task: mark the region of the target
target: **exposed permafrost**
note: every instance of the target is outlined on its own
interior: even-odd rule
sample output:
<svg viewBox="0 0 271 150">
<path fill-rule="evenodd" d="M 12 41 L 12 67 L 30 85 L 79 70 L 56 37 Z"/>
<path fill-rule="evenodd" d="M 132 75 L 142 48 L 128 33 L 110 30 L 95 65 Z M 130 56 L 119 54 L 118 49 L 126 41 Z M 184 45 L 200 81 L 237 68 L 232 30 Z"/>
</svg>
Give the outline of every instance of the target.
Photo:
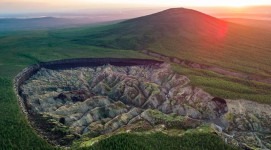
<svg viewBox="0 0 271 150">
<path fill-rule="evenodd" d="M 77 68 L 62 70 L 58 70 L 42 69 L 30 78 L 22 87 L 22 94 L 26 101 L 28 112 L 37 117 L 36 121 L 42 121 L 42 123 L 38 123 L 38 127 L 43 128 L 48 133 L 55 136 L 50 140 L 57 140 L 57 142 L 64 145 L 77 138 L 79 134 L 94 136 L 116 132 L 124 128 L 130 130 L 134 130 L 139 128 L 150 129 L 157 125 L 162 124 L 167 128 L 183 128 L 181 129 L 195 128 L 203 124 L 206 124 L 219 122 L 221 128 L 217 126 L 214 130 L 229 143 L 245 148 L 253 147 L 260 148 L 264 145 L 268 148 L 271 148 L 269 136 L 271 132 L 270 125 L 271 110 L 269 105 L 259 104 L 244 100 L 226 100 L 219 98 L 215 98 L 201 89 L 187 85 L 190 81 L 187 77 L 173 72 L 168 64 L 154 64 L 152 65 L 130 66 L 119 67 L 110 65 L 88 68 Z M 250 133 L 254 132 L 257 136 Z M 263 142 L 260 144 L 258 139 Z"/>
</svg>

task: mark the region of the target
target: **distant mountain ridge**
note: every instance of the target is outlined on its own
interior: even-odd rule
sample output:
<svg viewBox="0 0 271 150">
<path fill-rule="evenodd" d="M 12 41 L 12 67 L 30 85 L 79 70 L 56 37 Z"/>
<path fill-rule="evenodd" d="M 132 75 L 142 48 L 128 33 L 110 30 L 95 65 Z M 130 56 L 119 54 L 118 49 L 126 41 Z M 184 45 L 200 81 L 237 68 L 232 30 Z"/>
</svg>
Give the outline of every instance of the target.
<svg viewBox="0 0 271 150">
<path fill-rule="evenodd" d="M 81 24 L 87 24 L 92 22 L 90 21 L 71 19 L 62 18 L 48 17 L 41 17 L 39 18 L 28 18 L 22 19 L 12 18 L 8 18 L 0 19 L 0 31 L 7 31 L 18 30 L 37 29 L 46 28 L 59 27 L 63 27 Z"/>
<path fill-rule="evenodd" d="M 40 29 L 44 29 L 70 27 L 76 27 L 92 25 L 101 24 L 110 24 L 115 23 L 120 21 L 118 20 L 112 21 L 112 20 L 105 18 L 107 19 L 88 17 L 61 17 L 37 17 L 33 18 L 0 18 L 0 32 L 5 31 L 12 31 L 27 30 Z"/>
</svg>

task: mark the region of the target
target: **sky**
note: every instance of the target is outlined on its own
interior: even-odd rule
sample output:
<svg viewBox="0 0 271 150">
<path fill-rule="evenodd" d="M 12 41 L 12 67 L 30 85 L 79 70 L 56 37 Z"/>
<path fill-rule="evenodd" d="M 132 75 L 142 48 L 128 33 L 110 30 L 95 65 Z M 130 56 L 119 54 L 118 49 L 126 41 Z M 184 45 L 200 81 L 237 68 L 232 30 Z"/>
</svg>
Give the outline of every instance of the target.
<svg viewBox="0 0 271 150">
<path fill-rule="evenodd" d="M 271 5 L 271 0 L 0 0 L 0 14 L 7 13 L 22 13 L 45 12 L 58 12 L 73 11 L 83 9 L 109 9 L 116 8 L 114 9 L 123 8 L 131 8 L 154 7 L 205 7 L 212 6 L 235 7 L 239 7 L 259 5 Z"/>
</svg>

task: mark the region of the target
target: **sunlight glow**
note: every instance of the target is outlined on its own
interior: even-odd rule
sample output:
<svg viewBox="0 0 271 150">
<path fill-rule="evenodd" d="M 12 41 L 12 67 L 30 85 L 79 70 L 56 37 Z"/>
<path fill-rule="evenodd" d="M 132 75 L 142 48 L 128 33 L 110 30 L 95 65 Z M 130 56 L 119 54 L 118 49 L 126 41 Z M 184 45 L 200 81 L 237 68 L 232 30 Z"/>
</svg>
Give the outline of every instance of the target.
<svg viewBox="0 0 271 150">
<path fill-rule="evenodd" d="M 271 5 L 271 1 L 269 0 L 135 0 L 131 1 L 123 0 L 76 0 L 81 2 L 98 3 L 109 3 L 114 4 L 116 3 L 121 4 L 125 4 L 129 5 L 130 4 L 147 5 L 151 5 L 170 6 L 194 6 L 218 6 L 237 7 L 241 7 L 257 5 Z M 75 1 L 73 0 L 68 0 L 71 1 Z"/>
<path fill-rule="evenodd" d="M 147 8 L 154 7 L 166 8 L 175 7 L 210 7 L 208 6 L 214 7 L 218 6 L 227 7 L 233 7 L 239 9 L 239 7 L 253 6 L 258 5 L 264 6 L 271 5 L 271 0 L 130 0 L 132 1 L 124 0 L 56 0 L 0 0 L 0 12 L 8 12 L 12 13 L 17 12 L 29 12 L 58 11 L 75 10 L 97 8 L 103 9 L 108 8 L 138 8 L 149 7 Z"/>
</svg>

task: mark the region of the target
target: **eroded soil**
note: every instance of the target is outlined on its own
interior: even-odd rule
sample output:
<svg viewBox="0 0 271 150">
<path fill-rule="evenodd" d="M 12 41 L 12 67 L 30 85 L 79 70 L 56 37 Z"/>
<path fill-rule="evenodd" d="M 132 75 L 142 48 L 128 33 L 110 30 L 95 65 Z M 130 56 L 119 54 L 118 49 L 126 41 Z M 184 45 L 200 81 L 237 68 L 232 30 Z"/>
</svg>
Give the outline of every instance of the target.
<svg viewBox="0 0 271 150">
<path fill-rule="evenodd" d="M 52 142 L 62 145 L 69 145 L 75 139 L 80 138 L 81 135 L 85 136 L 98 137 L 103 135 L 116 133 L 123 130 L 136 131 L 150 130 L 162 125 L 162 131 L 165 129 L 175 128 L 184 130 L 192 128 L 196 128 L 203 125 L 207 125 L 227 142 L 231 144 L 245 148 L 271 148 L 271 110 L 269 105 L 259 104 L 244 100 L 227 100 L 213 97 L 199 88 L 190 86 L 189 84 L 190 80 L 184 76 L 173 72 L 168 64 L 161 64 L 157 65 L 135 66 L 119 67 L 108 65 L 90 68 L 78 68 L 66 70 L 56 70 L 42 69 L 26 82 L 22 87 L 22 94 L 25 98 L 27 107 L 30 114 L 36 118 L 36 121 L 42 122 L 37 125 Z"/>
</svg>

